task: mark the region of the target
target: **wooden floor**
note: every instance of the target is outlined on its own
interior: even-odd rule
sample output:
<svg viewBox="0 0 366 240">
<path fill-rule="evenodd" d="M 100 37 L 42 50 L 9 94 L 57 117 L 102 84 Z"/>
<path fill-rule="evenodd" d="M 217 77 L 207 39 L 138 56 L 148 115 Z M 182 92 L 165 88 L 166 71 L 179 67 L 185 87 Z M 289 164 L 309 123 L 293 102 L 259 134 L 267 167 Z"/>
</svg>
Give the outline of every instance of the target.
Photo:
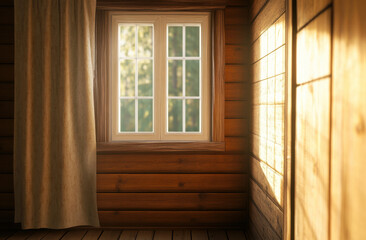
<svg viewBox="0 0 366 240">
<path fill-rule="evenodd" d="M 85 230 L 75 229 L 73 230 L 34 230 L 12 231 L 4 231 L 0 232 L 0 240 L 6 239 L 13 240 L 21 240 L 25 239 L 30 240 L 54 240 L 58 239 L 67 240 L 111 240 L 189 240 L 244 240 L 246 239 L 244 231 L 234 230 L 176 230 L 172 231 L 168 230 L 94 230 Z"/>
</svg>

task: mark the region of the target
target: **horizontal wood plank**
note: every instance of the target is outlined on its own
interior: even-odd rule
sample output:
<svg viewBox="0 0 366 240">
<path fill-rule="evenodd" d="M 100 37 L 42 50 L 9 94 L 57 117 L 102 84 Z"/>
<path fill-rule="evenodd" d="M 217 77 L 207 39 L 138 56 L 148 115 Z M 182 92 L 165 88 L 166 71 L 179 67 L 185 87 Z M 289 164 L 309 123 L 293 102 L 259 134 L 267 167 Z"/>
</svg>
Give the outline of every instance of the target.
<svg viewBox="0 0 366 240">
<path fill-rule="evenodd" d="M 12 193 L 13 191 L 13 174 L 0 174 L 0 193 Z"/>
<path fill-rule="evenodd" d="M 270 0 L 264 7 L 262 11 L 260 13 L 255 19 L 252 24 L 252 42 L 253 42 L 272 24 L 284 13 L 286 8 L 284 0 Z"/>
<path fill-rule="evenodd" d="M 245 136 L 248 134 L 249 130 L 249 120 L 247 119 L 225 119 L 225 136 L 229 137 L 236 136 Z"/>
<path fill-rule="evenodd" d="M 249 84 L 247 83 L 225 83 L 225 100 L 249 100 L 250 98 L 250 91 Z"/>
<path fill-rule="evenodd" d="M 225 82 L 249 82 L 250 80 L 250 65 L 226 65 L 225 68 Z"/>
<path fill-rule="evenodd" d="M 0 53 L 1 51 L 0 58 L 0 63 L 14 63 L 14 45 L 8 45 L 0 44 Z"/>
<path fill-rule="evenodd" d="M 173 227 L 183 227 L 187 228 L 192 227 L 210 227 L 233 228 L 243 227 L 247 211 L 99 211 L 99 217 L 101 226 L 116 227 Z"/>
<path fill-rule="evenodd" d="M 1 1 L 0 2 L 0 6 L 14 6 L 14 0 L 3 0 Z"/>
<path fill-rule="evenodd" d="M 248 197 L 248 193 L 97 193 L 98 210 L 181 210 L 179 211 L 188 210 L 241 210 L 247 208 Z M 11 194 L 0 194 L 0 209 L 12 209 L 13 204 L 5 203 L 1 203 L 3 200 L 8 202 L 12 200 Z"/>
<path fill-rule="evenodd" d="M 13 141 L 14 141 L 13 137 L 0 137 L 0 154 L 5 154 L 12 153 L 13 151 Z"/>
<path fill-rule="evenodd" d="M 13 171 L 13 155 L 11 154 L 0 154 L 0 173 L 12 173 Z"/>
<path fill-rule="evenodd" d="M 234 24 L 249 24 L 249 7 L 227 7 L 225 10 L 225 25 Z"/>
<path fill-rule="evenodd" d="M 0 137 L 6 137 L 13 136 L 14 134 L 14 119 L 0 119 Z M 0 158 L 1 160 L 1 155 Z"/>
<path fill-rule="evenodd" d="M 247 101 L 225 101 L 225 118 L 233 119 L 242 118 L 247 118 L 249 115 L 250 110 L 249 107 L 249 102 Z"/>
<path fill-rule="evenodd" d="M 0 118 L 14 118 L 14 102 L 12 101 L 0 101 Z"/>
<path fill-rule="evenodd" d="M 0 191 L 0 210 L 13 210 L 14 208 L 14 194 L 12 193 L 1 193 Z"/>
<path fill-rule="evenodd" d="M 14 25 L 0 25 L 0 44 L 14 44 Z"/>
<path fill-rule="evenodd" d="M 252 4 L 250 10 L 250 16 L 251 22 L 256 16 L 257 18 L 258 13 L 261 11 L 264 6 L 268 1 L 269 0 L 252 0 Z"/>
<path fill-rule="evenodd" d="M 244 155 L 226 154 L 149 154 L 148 158 L 145 154 L 127 154 L 119 155 L 115 154 L 107 155 L 97 155 L 97 172 L 100 173 L 244 173 L 248 171 L 248 160 Z"/>
<path fill-rule="evenodd" d="M 249 209 L 249 213 L 250 219 L 254 225 L 257 230 L 258 233 L 261 237 L 263 239 L 280 240 L 281 238 L 276 233 L 265 218 L 261 214 L 258 210 L 256 206 L 250 200 Z"/>
<path fill-rule="evenodd" d="M 226 147 L 226 151 L 231 152 L 248 152 L 249 150 L 249 141 L 248 137 L 225 137 Z"/>
<path fill-rule="evenodd" d="M 0 101 L 13 101 L 14 99 L 14 84 L 12 83 L 4 83 L 0 82 Z"/>
<path fill-rule="evenodd" d="M 195 141 L 191 142 L 136 142 L 132 141 L 130 142 L 97 142 L 97 152 L 101 154 L 110 153 L 115 153 L 138 152 L 201 152 L 210 151 L 217 152 L 224 151 L 225 147 L 225 142 L 199 142 Z"/>
<path fill-rule="evenodd" d="M 249 35 L 250 37 L 250 25 L 225 25 L 225 42 L 226 44 L 241 45 L 248 45 L 250 41 Z"/>
<path fill-rule="evenodd" d="M 248 189 L 248 174 L 97 174 L 97 192 L 177 192 L 246 192 Z"/>
<path fill-rule="evenodd" d="M 14 24 L 14 7 L 1 6 L 0 9 L 0 25 L 10 25 Z M 8 0 L 4 0 L 6 1 Z"/>
<path fill-rule="evenodd" d="M 249 46 L 243 45 L 226 45 L 225 48 L 225 63 L 228 64 L 248 64 L 250 61 Z"/>
<path fill-rule="evenodd" d="M 0 64 L 0 82 L 13 82 L 14 80 L 14 64 Z"/>
</svg>

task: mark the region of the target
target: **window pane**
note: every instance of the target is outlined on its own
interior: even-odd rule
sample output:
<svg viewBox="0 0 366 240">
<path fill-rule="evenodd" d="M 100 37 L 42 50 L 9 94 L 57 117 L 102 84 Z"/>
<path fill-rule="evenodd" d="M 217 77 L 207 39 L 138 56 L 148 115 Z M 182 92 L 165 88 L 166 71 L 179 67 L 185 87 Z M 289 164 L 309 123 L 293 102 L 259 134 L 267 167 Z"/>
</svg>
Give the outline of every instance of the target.
<svg viewBox="0 0 366 240">
<path fill-rule="evenodd" d="M 120 43 L 120 57 L 134 57 L 135 55 L 135 35 L 136 27 L 134 26 L 123 25 L 121 26 L 120 27 L 120 37 L 119 35 Z"/>
<path fill-rule="evenodd" d="M 199 120 L 200 116 L 199 111 L 199 99 L 187 99 L 186 102 L 186 131 L 189 132 L 199 132 Z"/>
<path fill-rule="evenodd" d="M 121 60 L 120 63 L 120 96 L 135 96 L 135 60 Z"/>
<path fill-rule="evenodd" d="M 198 60 L 186 60 L 186 76 L 185 74 L 186 80 L 186 96 L 198 96 L 200 95 L 199 82 L 199 78 L 200 74 L 199 70 L 199 65 L 200 61 Z"/>
<path fill-rule="evenodd" d="M 187 25 L 186 30 L 186 56 L 193 57 L 199 57 L 199 27 L 197 26 L 192 26 L 188 27 Z"/>
<path fill-rule="evenodd" d="M 171 57 L 181 57 L 182 55 L 182 41 L 183 27 L 179 26 L 169 26 L 168 29 L 168 56 Z"/>
<path fill-rule="evenodd" d="M 141 96 L 152 96 L 153 88 L 152 84 L 153 76 L 153 64 L 152 60 L 138 60 L 138 95 Z"/>
<path fill-rule="evenodd" d="M 153 40 L 153 27 L 151 26 L 139 26 L 138 29 L 138 57 L 152 57 L 153 55 L 153 50 L 152 46 Z"/>
<path fill-rule="evenodd" d="M 152 132 L 153 128 L 152 126 L 153 118 L 153 100 L 151 99 L 139 99 L 138 102 L 138 131 L 147 132 Z"/>
<path fill-rule="evenodd" d="M 135 131 L 135 100 L 133 99 L 121 99 L 120 102 L 120 131 L 123 132 L 131 132 Z"/>
<path fill-rule="evenodd" d="M 168 126 L 169 132 L 181 132 L 182 130 L 182 100 L 180 99 L 169 99 L 168 106 L 169 111 L 168 122 Z"/>
<path fill-rule="evenodd" d="M 169 91 L 169 96 L 182 96 L 182 70 L 182 60 L 169 60 L 168 63 L 168 69 Z"/>
</svg>

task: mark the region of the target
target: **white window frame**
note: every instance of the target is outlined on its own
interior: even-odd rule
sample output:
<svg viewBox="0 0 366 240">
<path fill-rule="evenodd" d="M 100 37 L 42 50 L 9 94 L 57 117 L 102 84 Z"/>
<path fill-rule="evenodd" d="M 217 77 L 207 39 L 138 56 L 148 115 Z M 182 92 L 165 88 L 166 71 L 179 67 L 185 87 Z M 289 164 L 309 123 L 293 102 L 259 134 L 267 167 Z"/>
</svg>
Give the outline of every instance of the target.
<svg viewBox="0 0 366 240">
<path fill-rule="evenodd" d="M 211 38 L 210 13 L 206 12 L 140 12 L 136 13 L 126 12 L 110 12 L 110 31 L 111 35 L 110 46 L 110 65 L 109 78 L 110 94 L 109 103 L 111 116 L 110 121 L 110 141 L 132 141 L 136 140 L 141 141 L 211 141 Z M 153 132 L 119 132 L 119 113 L 118 109 L 119 95 L 119 80 L 118 66 L 119 62 L 118 55 L 118 24 L 153 25 L 153 41 L 154 45 L 153 54 L 153 123 Z M 167 103 L 168 105 L 167 77 L 167 66 L 168 62 L 167 53 L 167 33 L 168 25 L 189 25 L 187 26 L 198 25 L 201 27 L 200 57 L 201 61 L 200 68 L 200 95 L 201 99 L 200 104 L 200 132 L 168 132 Z M 184 123 L 185 121 L 185 116 L 181 116 Z M 182 73 L 185 74 L 185 68 Z M 137 124 L 134 129 L 137 129 Z"/>
</svg>

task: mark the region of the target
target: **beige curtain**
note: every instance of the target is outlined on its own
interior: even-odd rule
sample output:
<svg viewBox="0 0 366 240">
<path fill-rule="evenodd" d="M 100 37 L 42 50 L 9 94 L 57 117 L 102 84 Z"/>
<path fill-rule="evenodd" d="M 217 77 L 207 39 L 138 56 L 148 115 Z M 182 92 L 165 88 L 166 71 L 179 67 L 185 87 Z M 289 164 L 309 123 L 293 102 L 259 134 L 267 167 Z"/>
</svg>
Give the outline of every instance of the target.
<svg viewBox="0 0 366 240">
<path fill-rule="evenodd" d="M 81 225 L 99 226 L 96 202 L 96 148 L 93 99 L 94 34 L 96 0 L 15 0 L 15 128 L 14 171 L 15 199 L 15 221 L 21 223 L 23 229 L 34 228 L 65 228 Z"/>
</svg>

